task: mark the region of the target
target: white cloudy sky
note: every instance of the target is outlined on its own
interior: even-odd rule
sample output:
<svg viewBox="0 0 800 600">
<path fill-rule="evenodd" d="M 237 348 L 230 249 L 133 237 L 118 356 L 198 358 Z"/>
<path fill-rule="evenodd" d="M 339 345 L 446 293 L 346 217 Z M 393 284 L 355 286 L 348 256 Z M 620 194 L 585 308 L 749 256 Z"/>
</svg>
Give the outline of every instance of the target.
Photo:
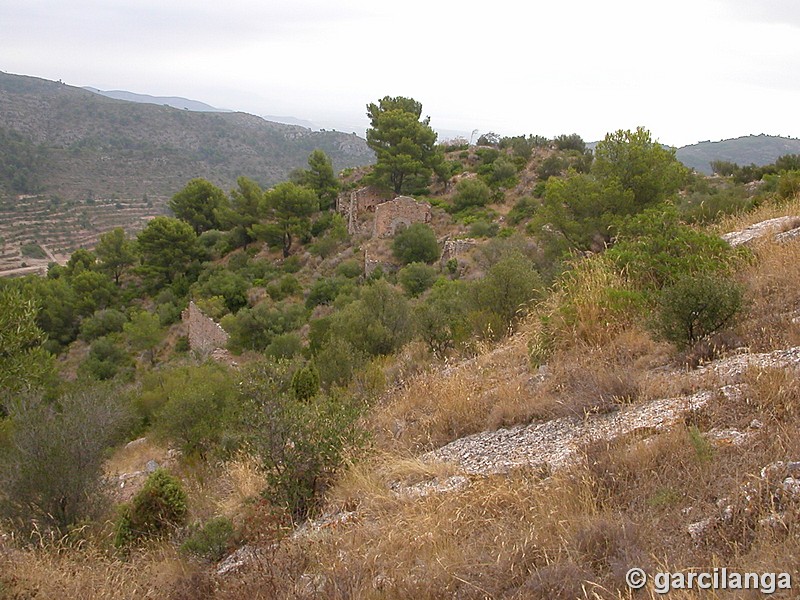
<svg viewBox="0 0 800 600">
<path fill-rule="evenodd" d="M 185 97 L 256 114 L 289 115 L 313 121 L 324 127 L 352 130 L 366 126 L 365 105 L 386 95 L 410 96 L 420 101 L 436 129 L 546 135 L 577 132 L 590 142 L 610 131 L 645 125 L 661 142 L 676 145 L 762 133 L 800 137 L 800 0 L 549 0 L 464 2 L 408 0 L 390 3 L 377 0 L 6 0 L 0 1 L 0 71 L 62 80 L 72 85 Z"/>
</svg>

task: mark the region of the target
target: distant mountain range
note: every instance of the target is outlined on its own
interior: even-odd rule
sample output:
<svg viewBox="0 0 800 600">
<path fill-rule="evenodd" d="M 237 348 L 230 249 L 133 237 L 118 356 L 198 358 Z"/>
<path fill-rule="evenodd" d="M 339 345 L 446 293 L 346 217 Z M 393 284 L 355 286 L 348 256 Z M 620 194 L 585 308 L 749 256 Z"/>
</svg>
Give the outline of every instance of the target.
<svg viewBox="0 0 800 600">
<path fill-rule="evenodd" d="M 308 153 L 319 147 L 331 157 L 336 169 L 373 163 L 374 155 L 360 136 L 334 131 L 320 131 L 314 123 L 294 117 L 263 117 L 217 108 L 202 102 L 183 98 L 74 87 L 42 79 L 0 72 L 0 191 L 19 193 L 42 192 L 67 200 L 147 197 L 157 203 L 175 193 L 192 177 L 205 177 L 226 190 L 234 187 L 237 176 L 248 176 L 266 188 L 285 179 L 293 169 L 305 166 Z M 714 142 L 706 141 L 677 149 L 677 158 L 698 172 L 711 173 L 711 161 L 721 160 L 744 165 L 773 163 L 780 155 L 800 153 L 800 140 L 761 134 Z"/>
<path fill-rule="evenodd" d="M 234 112 L 226 109 L 220 109 L 199 101 L 192 100 L 180 97 L 172 97 L 154 96 L 118 90 L 106 91 L 90 87 L 81 88 L 109 98 L 132 102 L 161 105 L 179 109 L 201 112 Z"/>
<path fill-rule="evenodd" d="M 200 112 L 235 112 L 228 109 L 221 109 L 202 102 L 181 97 L 165 96 L 155 96 L 119 90 L 106 91 L 86 86 L 82 89 L 110 98 L 140 103 L 161 105 L 179 109 Z M 290 116 L 261 115 L 263 119 L 272 122 L 298 126 L 317 131 L 323 128 L 310 121 Z"/>
<path fill-rule="evenodd" d="M 800 154 L 800 139 L 766 135 L 762 134 L 741 137 L 713 142 L 705 141 L 677 149 L 676 156 L 683 164 L 702 173 L 711 174 L 711 161 L 725 161 L 735 163 L 741 166 L 753 164 L 760 166 L 773 163 L 780 156 L 788 154 Z"/>
<path fill-rule="evenodd" d="M 140 199 L 146 197 L 160 205 L 194 177 L 205 177 L 228 192 L 240 176 L 248 176 L 266 188 L 284 180 L 293 169 L 306 166 L 307 156 L 318 147 L 330 156 L 337 170 L 374 162 L 374 155 L 363 139 L 353 134 L 313 131 L 304 127 L 271 122 L 257 116 L 239 112 L 221 111 L 203 103 L 180 98 L 163 98 L 125 92 L 96 92 L 42 79 L 0 72 L 0 187 L 14 193 L 41 192 L 67 200 L 114 198 Z"/>
</svg>

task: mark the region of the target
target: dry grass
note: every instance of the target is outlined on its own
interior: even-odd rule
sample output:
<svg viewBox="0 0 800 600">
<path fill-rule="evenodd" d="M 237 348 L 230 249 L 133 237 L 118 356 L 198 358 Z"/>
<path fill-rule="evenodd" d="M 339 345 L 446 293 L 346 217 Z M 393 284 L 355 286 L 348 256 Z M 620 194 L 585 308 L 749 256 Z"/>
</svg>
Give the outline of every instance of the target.
<svg viewBox="0 0 800 600">
<path fill-rule="evenodd" d="M 221 474 L 216 480 L 216 492 L 214 496 L 214 503 L 218 514 L 230 518 L 234 518 L 241 512 L 242 506 L 258 497 L 266 487 L 266 481 L 263 471 L 255 458 L 246 454 L 239 454 L 233 459 L 221 465 Z"/>
<path fill-rule="evenodd" d="M 116 475 L 134 472 L 144 470 L 148 461 L 155 460 L 160 464 L 166 461 L 168 449 L 164 445 L 156 443 L 148 438 L 141 438 L 124 446 L 115 452 L 105 464 L 105 470 L 108 475 Z"/>
<path fill-rule="evenodd" d="M 800 195 L 793 199 L 783 202 L 768 202 L 763 204 L 751 212 L 742 213 L 728 216 L 720 220 L 717 224 L 713 226 L 713 230 L 720 234 L 742 230 L 751 225 L 770 219 L 787 216 L 800 216 Z"/>
<path fill-rule="evenodd" d="M 6 554 L 0 553 L 0 598 L 83 599 L 158 599 L 175 597 L 174 592 L 190 584 L 198 570 L 197 566 L 182 559 L 169 544 L 155 544 L 144 551 L 126 559 L 119 558 L 95 546 L 77 548 L 57 543 Z"/>
<path fill-rule="evenodd" d="M 755 351 L 767 351 L 775 349 L 800 345 L 800 323 L 793 322 L 800 314 L 800 244 L 794 243 L 781 244 L 769 241 L 753 246 L 754 258 L 753 263 L 740 272 L 739 277 L 746 289 L 746 297 L 749 303 L 747 313 L 737 329 L 750 347 Z"/>
<path fill-rule="evenodd" d="M 415 375 L 402 387 L 387 394 L 367 418 L 367 425 L 375 434 L 377 444 L 380 449 L 419 452 L 441 446 L 459 437 L 487 429 L 498 420 L 493 411 L 500 398 L 511 404 L 520 399 L 530 376 L 527 366 L 527 356 L 524 337 L 518 336 L 500 346 L 486 349 L 475 358 L 455 366 Z"/>
<path fill-rule="evenodd" d="M 792 423 L 800 420 L 800 382 L 797 371 L 774 368 L 766 368 L 764 369 L 751 369 L 745 374 L 744 383 L 749 387 L 749 395 L 761 418 L 781 423 Z"/>
<path fill-rule="evenodd" d="M 311 562 L 328 598 L 398 598 L 493 597 L 524 585 L 537 565 L 543 566 L 566 554 L 563 541 L 570 535 L 571 523 L 557 517 L 561 510 L 575 514 L 592 513 L 594 509 L 586 487 L 579 482 L 560 481 L 541 486 L 537 477 L 524 473 L 518 473 L 512 477 L 498 477 L 478 480 L 466 489 L 414 499 L 397 499 L 388 507 L 383 491 L 374 496 L 367 487 L 361 497 L 366 517 L 315 540 Z"/>
<path fill-rule="evenodd" d="M 507 476 L 473 478 L 470 487 L 418 499 L 393 494 L 387 485 L 397 477 L 434 477 L 429 468 L 407 459 L 387 457 L 350 473 L 330 495 L 335 504 L 355 511 L 355 517 L 314 532 L 311 536 L 285 541 L 275 562 L 263 563 L 221 584 L 226 598 L 244 598 L 266 586 L 276 595 L 262 597 L 357 599 L 514 598 L 522 599 L 631 598 L 622 576 L 633 565 L 652 571 L 725 566 L 742 570 L 796 570 L 800 562 L 797 522 L 791 520 L 782 534 L 751 527 L 743 522 L 729 529 L 712 529 L 702 545 L 693 545 L 686 526 L 706 516 L 719 514 L 718 499 L 735 497 L 764 463 L 793 450 L 782 445 L 787 439 L 775 429 L 755 442 L 753 449 L 727 448 L 715 451 L 712 460 L 701 458 L 687 428 L 681 427 L 649 439 L 633 438 L 586 449 L 588 465 L 541 480 L 540 474 L 519 470 Z M 677 598 L 713 597 L 687 592 Z M 766 515 L 769 507 L 761 506 L 759 515 Z M 660 597 L 648 592 L 635 597 Z"/>
<path fill-rule="evenodd" d="M 547 350 L 567 348 L 574 344 L 594 346 L 603 346 L 633 324 L 636 316 L 625 296 L 629 288 L 626 276 L 618 271 L 615 265 L 602 254 L 585 259 L 577 259 L 571 270 L 564 274 L 548 297 L 536 308 L 534 316 L 528 320 L 523 330 L 527 331 L 531 337 L 531 352 L 546 357 Z"/>
<path fill-rule="evenodd" d="M 661 395 L 665 391 L 650 383 L 650 374 L 654 367 L 663 366 L 670 361 L 669 347 L 654 342 L 650 336 L 641 329 L 629 327 L 602 346 L 593 346 L 582 342 L 555 352 L 548 368 L 548 375 L 539 391 L 537 408 L 540 414 L 547 417 L 572 416 L 606 412 L 624 404 L 672 395 Z"/>
</svg>

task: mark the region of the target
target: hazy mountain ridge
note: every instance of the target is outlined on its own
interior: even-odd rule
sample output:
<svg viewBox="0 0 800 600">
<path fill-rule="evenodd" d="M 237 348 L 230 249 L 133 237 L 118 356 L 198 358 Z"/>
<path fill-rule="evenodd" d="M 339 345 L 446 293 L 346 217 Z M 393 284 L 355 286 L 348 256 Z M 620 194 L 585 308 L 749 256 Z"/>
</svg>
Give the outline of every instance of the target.
<svg viewBox="0 0 800 600">
<path fill-rule="evenodd" d="M 364 140 L 354 135 L 335 132 L 314 132 L 306 128 L 269 122 L 257 116 L 232 112 L 197 112 L 153 104 L 112 99 L 86 90 L 38 78 L 0 73 L 0 128 L 18 133 L 47 154 L 47 159 L 38 174 L 44 192 L 67 199 L 103 198 L 107 197 L 140 198 L 146 195 L 154 199 L 170 197 L 192 177 L 204 177 L 227 190 L 233 187 L 237 177 L 244 175 L 267 187 L 284 180 L 292 169 L 304 166 L 309 153 L 318 147 L 330 155 L 336 169 L 371 163 L 375 159 Z"/>
<path fill-rule="evenodd" d="M 713 142 L 705 141 L 679 148 L 676 155 L 679 160 L 687 166 L 705 174 L 711 174 L 711 161 L 725 161 L 735 163 L 741 166 L 753 164 L 761 166 L 773 163 L 778 158 L 783 155 L 800 153 L 800 139 L 761 134 L 740 137 Z"/>
<path fill-rule="evenodd" d="M 217 108 L 202 102 L 181 97 L 167 96 L 154 96 L 146 94 L 142 94 L 121 90 L 102 90 L 84 85 L 83 89 L 106 97 L 115 99 L 141 103 L 165 105 L 174 108 L 188 110 L 198 112 L 234 112 L 228 109 Z"/>
</svg>

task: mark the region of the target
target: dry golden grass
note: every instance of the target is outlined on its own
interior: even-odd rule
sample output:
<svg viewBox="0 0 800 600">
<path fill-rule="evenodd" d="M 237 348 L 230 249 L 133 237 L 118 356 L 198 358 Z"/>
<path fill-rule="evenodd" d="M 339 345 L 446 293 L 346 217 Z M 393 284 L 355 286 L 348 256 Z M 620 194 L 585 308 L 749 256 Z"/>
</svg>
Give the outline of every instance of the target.
<svg viewBox="0 0 800 600">
<path fill-rule="evenodd" d="M 174 591 L 187 585 L 198 571 L 198 567 L 180 557 L 172 546 L 164 543 L 152 545 L 146 550 L 125 559 L 114 556 L 95 546 L 90 546 L 79 549 L 57 543 L 35 548 L 0 555 L 0 598 L 75 599 L 87 600 L 104 599 L 158 599 L 174 597 Z"/>
<path fill-rule="evenodd" d="M 745 316 L 737 330 L 753 351 L 764 351 L 800 345 L 800 324 L 793 321 L 800 313 L 800 244 L 796 243 L 779 244 L 773 241 L 766 241 L 753 246 L 754 259 L 752 264 L 743 269 L 738 276 L 745 287 L 748 306 Z"/>
<path fill-rule="evenodd" d="M 115 452 L 113 454 L 105 464 L 105 472 L 110 475 L 116 475 L 144 470 L 147 462 L 151 460 L 155 460 L 160 464 L 166 460 L 168 450 L 166 446 L 155 442 L 148 438 L 142 438 L 124 446 Z"/>
<path fill-rule="evenodd" d="M 578 344 L 601 346 L 612 340 L 634 322 L 635 314 L 625 300 L 625 293 L 629 288 L 626 277 L 603 255 L 597 255 L 589 258 L 576 260 L 573 269 L 564 274 L 548 297 L 536 309 L 523 328 L 531 337 L 532 352 L 545 356 L 547 350 L 563 348 Z"/>
<path fill-rule="evenodd" d="M 238 455 L 233 459 L 221 465 L 221 474 L 216 480 L 216 492 L 214 496 L 214 503 L 218 514 L 233 519 L 241 510 L 243 505 L 257 497 L 266 487 L 266 480 L 263 472 L 257 460 L 251 456 L 243 453 Z"/>
<path fill-rule="evenodd" d="M 417 499 L 392 493 L 388 486 L 393 481 L 441 476 L 429 467 L 404 457 L 387 456 L 354 469 L 331 491 L 331 503 L 355 512 L 355 517 L 283 543 L 275 561 L 254 568 L 220 584 L 226 598 L 243 598 L 267 587 L 279 598 L 383 599 L 418 598 L 619 599 L 633 597 L 625 585 L 623 575 L 633 565 L 652 571 L 722 566 L 746 570 L 795 572 L 800 563 L 800 530 L 791 516 L 784 533 L 739 527 L 711 530 L 703 545 L 692 544 L 686 526 L 704 517 L 719 514 L 718 499 L 736 496 L 765 463 L 798 450 L 798 442 L 786 447 L 786 430 L 770 430 L 747 448 L 726 447 L 715 452 L 710 460 L 700 453 L 689 429 L 681 426 L 649 439 L 632 438 L 586 448 L 587 465 L 542 480 L 540 474 L 519 470 L 508 475 L 473 478 L 469 487 Z M 677 598 L 714 597 L 678 592 Z M 634 597 L 657 598 L 661 596 L 647 591 Z"/>
<path fill-rule="evenodd" d="M 508 404 L 514 404 L 525 393 L 524 388 L 530 376 L 527 365 L 527 355 L 524 336 L 518 336 L 497 347 L 487 347 L 476 357 L 455 366 L 413 375 L 403 387 L 387 393 L 366 418 L 367 427 L 374 432 L 378 449 L 419 452 L 441 446 L 457 438 L 486 429 L 497 423 L 497 415 L 493 413 L 500 398 Z"/>
<path fill-rule="evenodd" d="M 575 416 L 612 410 L 623 404 L 676 395 L 662 388 L 658 380 L 653 380 L 651 374 L 654 368 L 669 364 L 672 352 L 666 345 L 656 343 L 647 332 L 631 326 L 603 345 L 593 346 L 583 342 L 555 351 L 548 366 L 548 376 L 540 387 L 537 397 L 537 409 L 539 414 L 546 417 Z"/>
<path fill-rule="evenodd" d="M 475 480 L 467 489 L 415 499 L 396 498 L 389 504 L 382 488 L 375 493 L 372 481 L 361 490 L 361 507 L 366 516 L 315 539 L 310 562 L 318 567 L 312 573 L 324 581 L 325 598 L 437 598 L 456 597 L 473 598 L 493 597 L 500 592 L 513 590 L 525 583 L 536 565 L 545 565 L 565 553 L 564 541 L 571 531 L 571 522 L 558 518 L 556 513 L 586 514 L 594 511 L 588 488 L 580 482 L 555 481 L 542 486 L 537 478 L 524 472 L 510 477 L 498 477 Z"/>
<path fill-rule="evenodd" d="M 762 419 L 767 419 L 781 423 L 797 422 L 800 418 L 800 382 L 796 371 L 777 368 L 769 368 L 759 369 L 751 368 L 745 375 L 744 382 L 749 388 L 749 394 Z"/>
<path fill-rule="evenodd" d="M 720 234 L 742 230 L 751 225 L 770 219 L 787 216 L 800 216 L 800 196 L 796 196 L 795 198 L 784 202 L 767 202 L 750 212 L 743 213 L 732 215 L 722 218 L 719 222 L 712 226 L 713 230 Z"/>
</svg>

